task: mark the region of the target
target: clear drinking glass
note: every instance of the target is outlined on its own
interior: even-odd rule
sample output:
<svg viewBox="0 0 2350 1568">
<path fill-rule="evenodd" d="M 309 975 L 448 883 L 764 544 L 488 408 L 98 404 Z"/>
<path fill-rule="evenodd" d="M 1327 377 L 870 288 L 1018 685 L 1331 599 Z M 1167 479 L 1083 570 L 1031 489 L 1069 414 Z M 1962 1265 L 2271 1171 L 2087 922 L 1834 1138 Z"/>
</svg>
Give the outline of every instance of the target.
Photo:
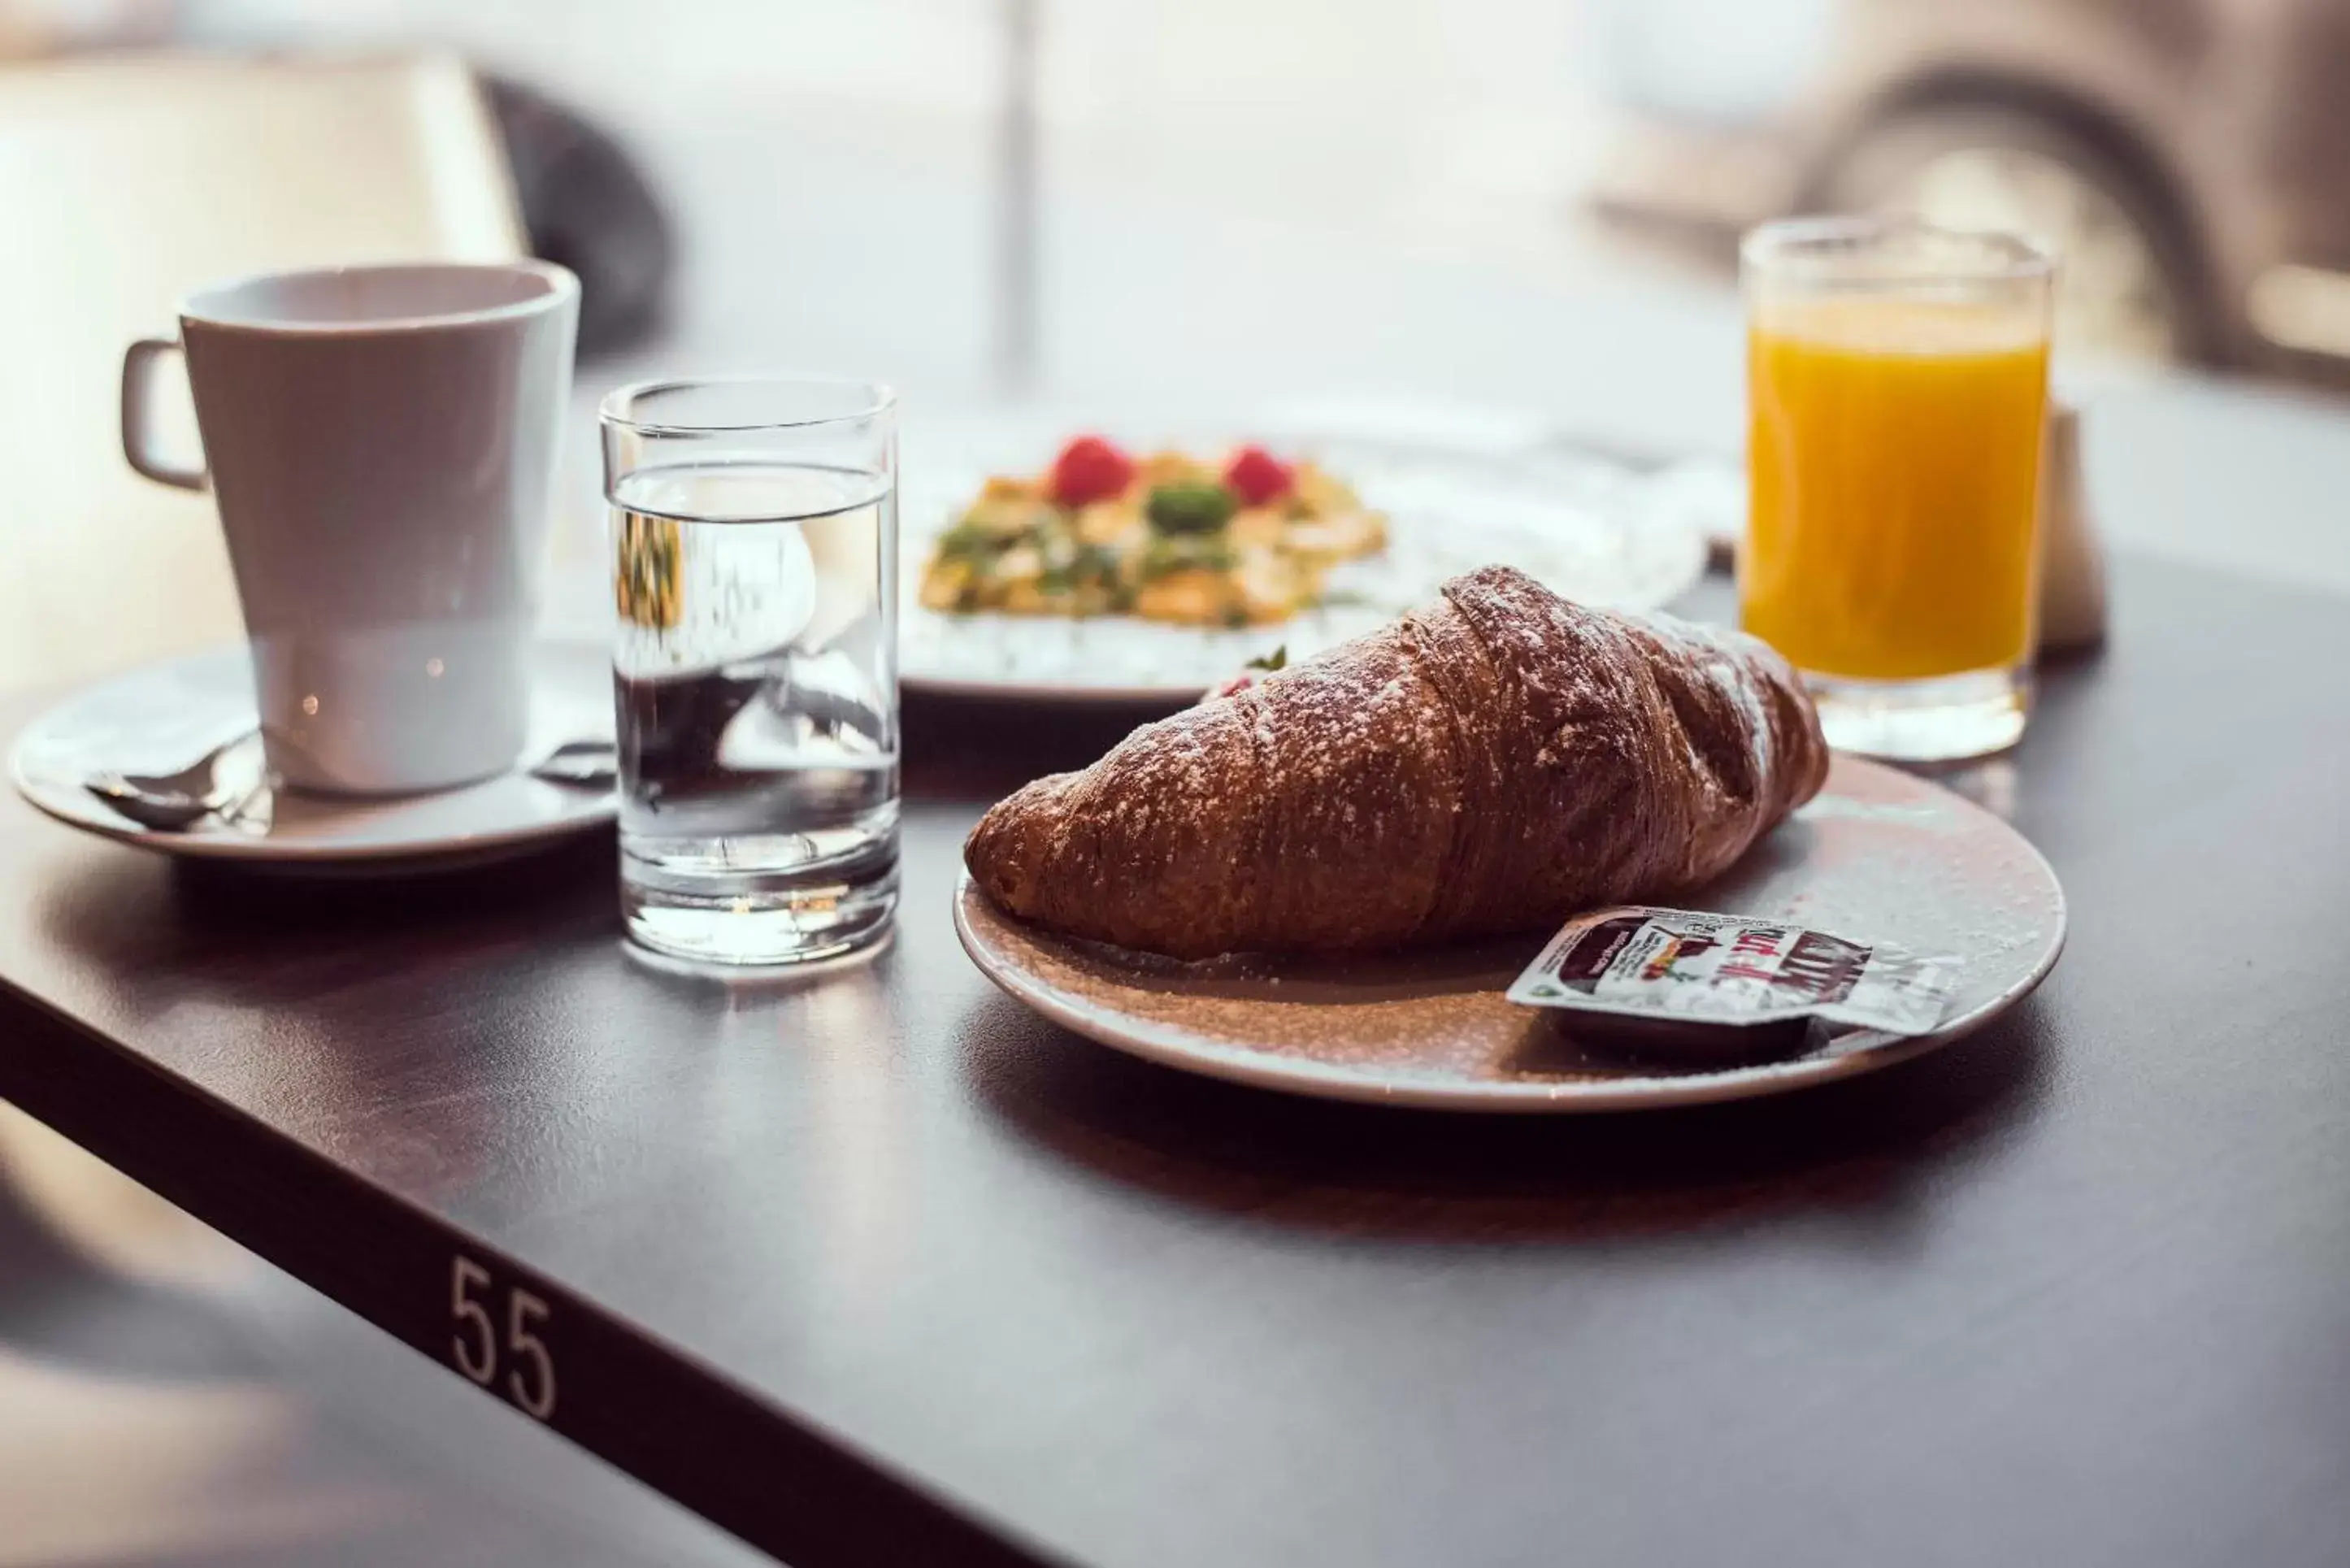
<svg viewBox="0 0 2350 1568">
<path fill-rule="evenodd" d="M 2035 533 L 2044 429 L 2053 265 L 2047 254 L 2014 235 L 1941 230 L 1905 217 L 1794 219 L 1752 230 L 1741 247 L 1749 330 L 1750 514 L 1740 565 L 1742 624 L 1785 654 L 1814 691 L 1827 740 L 1844 749 L 1913 762 L 1984 755 L 2015 742 L 2026 724 L 2034 631 Z"/>
<path fill-rule="evenodd" d="M 835 956 L 872 944 L 888 931 L 897 900 L 899 728 L 896 673 L 897 503 L 895 399 L 880 386 L 809 379 L 749 378 L 649 382 L 615 390 L 601 405 L 602 446 L 614 556 L 622 907 L 629 938 L 664 955 L 724 964 L 773 965 Z"/>
</svg>

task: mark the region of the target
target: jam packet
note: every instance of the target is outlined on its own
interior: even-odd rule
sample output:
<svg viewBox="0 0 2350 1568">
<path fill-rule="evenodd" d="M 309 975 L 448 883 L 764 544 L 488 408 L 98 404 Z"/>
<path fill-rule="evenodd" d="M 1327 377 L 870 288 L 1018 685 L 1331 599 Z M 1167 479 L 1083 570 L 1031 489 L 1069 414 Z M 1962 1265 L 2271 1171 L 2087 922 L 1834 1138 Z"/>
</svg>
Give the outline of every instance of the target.
<svg viewBox="0 0 2350 1568">
<path fill-rule="evenodd" d="M 1784 1054 L 1804 1044 L 1812 1021 L 1904 1035 L 1929 1033 L 1940 1022 L 1957 981 L 1957 960 L 1917 955 L 1892 944 L 1866 944 L 1778 920 L 1647 907 L 1620 907 L 1582 915 L 1570 921 L 1508 989 L 1508 1001 L 1551 1011 L 1576 1032 L 1636 1045 L 1749 1054 Z"/>
</svg>

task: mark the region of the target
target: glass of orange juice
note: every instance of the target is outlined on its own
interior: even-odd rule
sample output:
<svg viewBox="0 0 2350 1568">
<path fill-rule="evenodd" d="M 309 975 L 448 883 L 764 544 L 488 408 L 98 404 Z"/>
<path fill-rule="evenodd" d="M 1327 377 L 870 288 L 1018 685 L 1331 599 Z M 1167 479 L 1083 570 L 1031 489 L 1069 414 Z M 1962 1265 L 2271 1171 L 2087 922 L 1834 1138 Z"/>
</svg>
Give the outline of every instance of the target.
<svg viewBox="0 0 2350 1568">
<path fill-rule="evenodd" d="M 2017 236 L 1943 230 L 1902 217 L 1830 217 L 1773 223 L 1750 232 L 1741 248 L 1749 327 L 1750 510 L 1739 569 L 1742 624 L 1784 653 L 1812 686 L 1829 742 L 1839 748 L 1906 761 L 1948 761 L 2001 751 L 2020 738 L 2028 712 L 2033 628 L 2035 526 L 2046 400 L 2052 269 L 2049 255 Z"/>
</svg>

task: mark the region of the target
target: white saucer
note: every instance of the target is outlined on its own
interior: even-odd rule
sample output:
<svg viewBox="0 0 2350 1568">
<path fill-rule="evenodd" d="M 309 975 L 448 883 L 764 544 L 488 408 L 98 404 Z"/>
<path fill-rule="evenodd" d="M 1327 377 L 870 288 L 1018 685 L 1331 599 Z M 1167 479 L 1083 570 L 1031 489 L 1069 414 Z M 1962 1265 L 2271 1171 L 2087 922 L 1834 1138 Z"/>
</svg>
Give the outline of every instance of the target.
<svg viewBox="0 0 2350 1568">
<path fill-rule="evenodd" d="M 1837 754 L 1825 789 L 1715 884 L 1669 901 L 1680 907 L 1787 919 L 1859 941 L 1887 941 L 1961 961 L 1959 985 L 1939 1028 L 1921 1037 L 1849 1030 L 1792 1059 L 1723 1066 L 1655 1065 L 1582 1046 L 1533 1010 L 1505 1002 L 1502 992 L 1541 948 L 1549 932 L 1470 948 L 1340 959 L 1237 955 L 1190 964 L 1058 938 L 1002 913 L 963 874 L 953 910 L 957 932 L 974 963 L 1005 992 L 1074 1032 L 1137 1056 L 1189 1072 L 1317 1097 L 1453 1110 L 1555 1113 L 1614 1111 L 1726 1100 L 1782 1092 L 1870 1071 L 1933 1050 L 1981 1027 L 2026 997 L 2057 961 L 2067 927 L 2064 896 L 2048 863 L 2007 824 L 1947 790 L 1887 766 Z"/>
<path fill-rule="evenodd" d="M 517 772 L 452 790 L 377 800 L 263 790 L 234 825 L 208 817 L 185 831 L 157 831 L 121 816 L 84 785 L 99 772 L 168 774 L 254 726 L 255 715 L 247 651 L 241 646 L 213 649 L 142 669 L 77 692 L 35 720 L 19 736 L 9 761 L 15 786 L 36 808 L 69 826 L 171 855 L 286 872 L 401 874 L 478 863 L 527 851 L 548 841 L 608 826 L 617 813 L 612 791 L 557 784 Z M 565 742 L 611 737 L 613 712 L 608 655 L 596 644 L 546 642 L 535 651 L 531 738 L 524 756 L 538 758 Z"/>
</svg>

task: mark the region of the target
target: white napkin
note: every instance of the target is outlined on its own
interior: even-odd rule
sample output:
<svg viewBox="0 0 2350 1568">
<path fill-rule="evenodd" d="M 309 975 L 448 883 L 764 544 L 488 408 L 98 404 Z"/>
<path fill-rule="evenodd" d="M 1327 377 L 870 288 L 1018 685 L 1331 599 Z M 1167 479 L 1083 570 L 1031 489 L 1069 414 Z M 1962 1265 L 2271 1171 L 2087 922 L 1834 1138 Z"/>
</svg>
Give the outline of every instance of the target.
<svg viewBox="0 0 2350 1568">
<path fill-rule="evenodd" d="M 2105 637 L 2107 610 L 2104 551 L 2084 498 L 2077 411 L 2069 405 L 2052 400 L 2043 460 L 2039 524 L 2040 562 L 2038 632 L 2041 648 L 2058 650 L 2092 647 Z"/>
</svg>

